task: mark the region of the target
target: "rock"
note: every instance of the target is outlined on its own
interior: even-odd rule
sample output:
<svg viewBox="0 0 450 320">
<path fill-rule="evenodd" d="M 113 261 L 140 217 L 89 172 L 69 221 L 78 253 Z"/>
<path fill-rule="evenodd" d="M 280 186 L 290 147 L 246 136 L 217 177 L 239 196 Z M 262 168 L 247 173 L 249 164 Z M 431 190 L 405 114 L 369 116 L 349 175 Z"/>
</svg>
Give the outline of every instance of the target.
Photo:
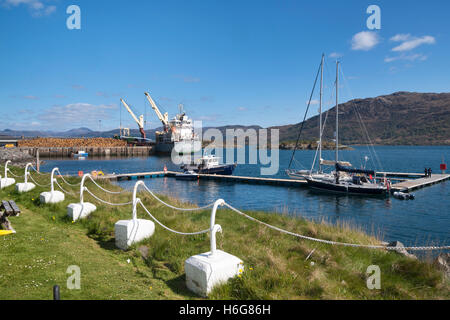
<svg viewBox="0 0 450 320">
<path fill-rule="evenodd" d="M 450 280 L 450 253 L 440 253 L 437 257 L 433 263 L 433 265 L 437 267 L 437 268 L 445 273 L 446 278 L 449 278 Z"/>
<path fill-rule="evenodd" d="M 387 246 L 390 247 L 394 247 L 398 249 L 394 250 L 390 250 L 390 251 L 394 251 L 410 258 L 417 259 L 417 258 L 415 255 L 408 253 L 403 244 L 399 241 L 392 241 L 394 242 L 390 242 Z"/>
<path fill-rule="evenodd" d="M 143 258 L 143 259 L 147 259 L 149 254 L 149 248 L 146 246 L 140 246 L 138 249 L 141 254 Z"/>
<path fill-rule="evenodd" d="M 0 163 L 3 167 L 4 163 L 8 160 L 12 160 L 11 161 L 10 165 L 15 166 L 21 167 L 25 167 L 26 163 L 32 162 L 33 163 L 35 162 L 35 158 L 29 154 L 29 153 L 16 148 L 9 148 L 1 147 L 0 150 Z"/>
</svg>

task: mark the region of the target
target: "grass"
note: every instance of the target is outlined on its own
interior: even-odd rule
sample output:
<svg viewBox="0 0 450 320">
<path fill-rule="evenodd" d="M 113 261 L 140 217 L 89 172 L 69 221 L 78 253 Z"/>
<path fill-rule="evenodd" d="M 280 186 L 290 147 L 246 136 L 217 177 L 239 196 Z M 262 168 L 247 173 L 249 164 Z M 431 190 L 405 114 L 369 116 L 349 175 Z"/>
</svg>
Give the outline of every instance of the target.
<svg viewBox="0 0 450 320">
<path fill-rule="evenodd" d="M 44 205 L 39 202 L 39 194 L 49 189 L 38 187 L 28 193 L 18 194 L 13 186 L 0 190 L 0 200 L 15 200 L 23 212 L 20 216 L 9 218 L 17 234 L 0 237 L 0 299 L 51 299 L 53 284 L 60 284 L 62 299 L 200 299 L 185 287 L 184 261 L 190 256 L 209 251 L 209 234 L 186 236 L 173 234 L 156 225 L 155 235 L 125 251 L 114 248 L 114 223 L 121 219 L 131 219 L 131 206 L 113 207 L 100 204 L 85 192 L 85 200 L 95 204 L 98 208 L 88 218 L 72 223 L 66 214 L 66 205 L 80 201 L 75 195 L 79 188 L 64 185 L 65 189 L 75 193 L 60 204 Z M 428 263 L 404 257 L 396 253 L 379 250 L 332 246 L 304 240 L 269 229 L 244 218 L 229 210 L 220 209 L 217 213 L 216 222 L 222 226 L 223 234 L 217 233 L 217 247 L 240 258 L 245 263 L 245 273 L 214 289 L 208 298 L 213 299 L 449 299 L 450 285 L 441 272 Z M 273 225 L 298 233 L 319 238 L 352 243 L 378 244 L 379 240 L 348 225 L 333 226 L 324 222 L 317 223 L 284 215 L 261 212 L 250 212 L 251 216 Z M 155 217 L 171 228 L 188 233 L 209 228 L 210 211 L 181 213 L 165 207 L 145 193 L 140 192 L 139 196 Z M 366 270 L 369 265 L 379 265 L 381 272 L 381 290 L 369 290 L 366 285 L 367 277 Z M 78 265 L 81 270 L 81 290 L 70 290 L 65 287 L 69 274 L 65 272 L 70 265 Z M 88 188 L 102 198 L 114 202 L 128 202 L 131 197 L 131 193 L 109 196 L 89 183 Z M 177 206 L 190 206 L 175 199 L 161 197 L 166 201 Z M 120 189 L 106 181 L 102 184 L 111 191 Z M 143 210 L 138 209 L 138 217 L 150 219 Z M 23 174 L 23 169 L 11 168 L 16 175 Z M 33 177 L 42 183 L 50 177 Z M 79 178 L 70 178 L 69 182 L 76 183 Z M 310 257 L 305 259 L 314 250 Z"/>
</svg>

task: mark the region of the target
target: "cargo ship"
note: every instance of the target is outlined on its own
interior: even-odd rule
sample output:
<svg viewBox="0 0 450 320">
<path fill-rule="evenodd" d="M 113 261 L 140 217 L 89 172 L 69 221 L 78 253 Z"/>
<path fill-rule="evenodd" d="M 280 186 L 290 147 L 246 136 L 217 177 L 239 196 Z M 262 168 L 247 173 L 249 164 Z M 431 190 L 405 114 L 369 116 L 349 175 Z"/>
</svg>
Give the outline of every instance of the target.
<svg viewBox="0 0 450 320">
<path fill-rule="evenodd" d="M 155 136 L 156 134 L 155 143 L 156 141 L 155 149 L 157 153 L 172 153 L 172 150 L 179 154 L 190 154 L 201 151 L 202 146 L 201 139 L 194 131 L 193 121 L 186 115 L 181 104 L 180 107 L 180 111 L 173 119 L 169 120 L 168 113 L 162 114 L 149 94 L 150 93 L 144 92 L 152 108 L 163 125 L 163 131 L 156 131 Z"/>
</svg>

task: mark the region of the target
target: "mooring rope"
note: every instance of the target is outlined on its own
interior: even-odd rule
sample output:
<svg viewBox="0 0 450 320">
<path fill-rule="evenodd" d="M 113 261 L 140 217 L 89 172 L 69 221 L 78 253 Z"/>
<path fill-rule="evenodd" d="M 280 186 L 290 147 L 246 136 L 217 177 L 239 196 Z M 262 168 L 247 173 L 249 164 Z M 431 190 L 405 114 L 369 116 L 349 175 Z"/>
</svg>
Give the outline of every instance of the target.
<svg viewBox="0 0 450 320">
<path fill-rule="evenodd" d="M 224 205 L 233 211 L 247 218 L 248 219 L 266 226 L 267 227 L 278 231 L 284 233 L 304 239 L 333 245 L 340 245 L 344 246 L 365 248 L 376 249 L 383 249 L 396 251 L 405 249 L 406 250 L 414 250 L 418 251 L 423 250 L 446 250 L 450 249 L 450 246 L 430 246 L 408 247 L 402 247 L 400 248 L 396 247 L 392 247 L 385 245 L 372 245 L 356 244 L 333 241 L 315 238 L 303 235 L 288 231 L 266 223 L 248 215 L 225 202 Z"/>
<path fill-rule="evenodd" d="M 30 168 L 31 168 L 37 173 L 40 175 L 45 175 L 48 173 L 42 173 L 38 171 L 35 167 L 31 165 Z"/>
<path fill-rule="evenodd" d="M 8 167 L 7 170 L 13 177 L 18 178 L 22 178 L 22 176 L 14 174 Z"/>
<path fill-rule="evenodd" d="M 37 185 L 41 187 L 46 187 L 51 185 L 51 182 L 47 184 L 43 185 L 39 183 L 33 178 L 31 174 L 29 176 L 32 181 Z"/>
<path fill-rule="evenodd" d="M 124 189 L 120 191 L 114 191 L 108 190 L 104 188 L 97 183 L 96 182 L 89 174 L 88 178 L 99 188 L 105 192 L 112 194 L 119 194 L 129 191 L 125 189 Z"/>
<path fill-rule="evenodd" d="M 212 230 L 210 228 L 196 232 L 189 233 L 177 231 L 172 229 L 168 227 L 163 224 L 152 215 L 145 206 L 139 198 L 137 201 L 141 206 L 147 213 L 151 218 L 161 226 L 167 230 L 174 233 L 182 235 L 196 235 L 206 233 L 210 231 Z"/>
<path fill-rule="evenodd" d="M 156 200 L 160 202 L 166 206 L 176 210 L 183 211 L 198 211 L 210 208 L 214 205 L 214 202 L 204 206 L 195 208 L 181 208 L 173 206 L 165 202 L 159 198 L 144 184 L 143 187 L 144 185 L 145 190 L 153 196 Z"/>
<path fill-rule="evenodd" d="M 75 196 L 75 193 L 71 192 L 68 191 L 63 188 L 62 187 L 57 180 L 56 178 L 55 180 L 54 180 L 57 186 L 65 193 L 70 195 Z"/>
<path fill-rule="evenodd" d="M 59 169 L 55 170 L 60 174 L 59 176 L 63 181 L 65 183 L 70 186 L 78 186 L 82 183 L 81 182 L 76 184 L 72 184 L 66 181 L 63 176 Z"/>
<path fill-rule="evenodd" d="M 97 200 L 103 203 L 113 206 L 121 206 L 128 205 L 133 203 L 132 201 L 124 203 L 112 203 L 102 199 L 98 197 L 94 194 L 86 187 L 83 189 L 85 190 L 93 197 Z"/>
</svg>

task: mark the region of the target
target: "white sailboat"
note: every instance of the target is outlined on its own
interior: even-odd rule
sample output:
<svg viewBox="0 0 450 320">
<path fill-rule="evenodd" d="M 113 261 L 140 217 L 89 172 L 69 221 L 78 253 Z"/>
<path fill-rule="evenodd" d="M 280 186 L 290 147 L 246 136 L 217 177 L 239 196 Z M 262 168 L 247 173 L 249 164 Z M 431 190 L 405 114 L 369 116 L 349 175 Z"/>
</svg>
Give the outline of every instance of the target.
<svg viewBox="0 0 450 320">
<path fill-rule="evenodd" d="M 314 177 L 312 174 L 305 177 L 309 187 L 323 191 L 335 193 L 339 193 L 363 195 L 385 195 L 388 193 L 389 189 L 388 185 L 374 181 L 371 181 L 370 177 L 375 176 L 375 171 L 371 170 L 353 168 L 350 164 L 339 160 L 339 114 L 338 91 L 339 87 L 338 83 L 339 77 L 339 62 L 336 62 L 336 133 L 335 140 L 336 144 L 335 149 L 335 161 L 322 161 L 320 162 L 335 166 L 335 171 L 332 172 L 333 180 L 325 179 Z"/>
<path fill-rule="evenodd" d="M 314 177 L 315 179 L 328 180 L 333 180 L 334 176 L 330 173 L 324 172 L 322 167 L 325 165 L 329 165 L 331 164 L 322 158 L 322 145 L 323 125 L 322 112 L 323 90 L 323 75 L 324 57 L 323 53 L 322 56 L 319 70 L 320 72 L 319 114 L 319 138 L 318 145 L 311 169 L 307 170 L 302 170 L 290 169 L 293 160 L 300 136 L 301 130 L 299 134 L 295 148 L 294 148 L 289 167 L 290 168 L 285 171 L 290 178 L 303 180 L 307 177 Z M 305 120 L 311 100 L 313 94 L 317 79 L 318 73 L 314 85 L 305 115 L 305 117 L 302 123 L 301 129 Z M 319 157 L 319 162 L 318 169 L 314 172 L 315 163 L 318 155 Z"/>
</svg>

